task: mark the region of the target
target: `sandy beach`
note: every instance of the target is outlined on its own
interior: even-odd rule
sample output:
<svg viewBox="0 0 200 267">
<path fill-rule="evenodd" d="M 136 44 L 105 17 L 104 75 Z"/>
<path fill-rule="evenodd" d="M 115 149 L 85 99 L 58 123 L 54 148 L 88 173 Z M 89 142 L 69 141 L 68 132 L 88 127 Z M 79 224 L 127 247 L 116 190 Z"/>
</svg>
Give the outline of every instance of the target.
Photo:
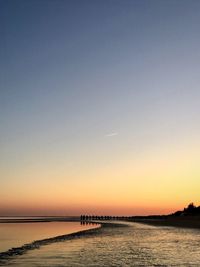
<svg viewBox="0 0 200 267">
<path fill-rule="evenodd" d="M 182 216 L 178 217 L 166 216 L 166 217 L 158 219 L 143 218 L 143 219 L 136 218 L 130 221 L 136 222 L 148 224 L 158 226 L 171 226 L 178 227 L 191 228 L 195 228 L 200 229 L 200 216 Z"/>
<path fill-rule="evenodd" d="M 6 252 L 0 254 L 0 266 L 16 266 L 20 267 L 29 266 L 39 266 L 43 267 L 50 266 L 70 266 L 74 267 L 81 266 L 96 267 L 119 266 L 185 266 L 198 266 L 200 254 L 199 250 L 200 232 L 194 229 L 190 229 L 174 227 L 156 227 L 142 223 L 116 221 L 101 221 L 101 227 L 84 231 L 80 231 L 76 233 L 48 238 L 31 242 L 20 247 L 13 248 Z M 193 256 L 191 260 L 191 252 Z"/>
</svg>

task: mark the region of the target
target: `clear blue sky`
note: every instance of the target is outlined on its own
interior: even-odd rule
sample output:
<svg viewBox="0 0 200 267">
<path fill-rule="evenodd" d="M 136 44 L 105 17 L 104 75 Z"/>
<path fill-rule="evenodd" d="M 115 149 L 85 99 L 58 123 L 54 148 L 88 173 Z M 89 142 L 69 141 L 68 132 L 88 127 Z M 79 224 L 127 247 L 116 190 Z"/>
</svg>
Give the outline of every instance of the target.
<svg viewBox="0 0 200 267">
<path fill-rule="evenodd" d="M 102 195 L 106 182 L 110 179 L 109 189 L 115 191 L 111 197 L 111 207 L 105 204 L 102 208 L 118 212 L 127 207 L 128 201 L 133 203 L 135 198 L 126 198 L 126 188 L 120 189 L 122 184 L 126 184 L 128 189 L 135 186 L 138 192 L 148 195 L 146 204 L 153 200 L 147 211 L 160 212 L 156 204 L 154 188 L 156 183 L 160 191 L 173 187 L 173 181 L 177 179 L 176 191 L 169 198 L 181 205 L 189 200 L 200 201 L 197 195 L 193 194 L 193 189 L 198 187 L 197 178 L 199 172 L 197 151 L 199 147 L 200 125 L 199 115 L 200 111 L 200 74 L 200 1 L 162 1 L 96 0 L 72 1 L 50 0 L 7 1 L 0 0 L 0 182 L 4 192 L 0 197 L 4 207 L 0 210 L 1 214 L 28 213 L 29 208 L 37 198 L 45 203 L 42 211 L 49 209 L 49 213 L 53 213 L 57 210 L 62 214 L 72 206 L 76 212 L 85 211 L 95 211 L 95 207 L 84 202 L 85 196 L 83 192 L 93 191 L 92 199 L 101 209 L 101 203 L 108 202 L 108 195 L 103 199 L 95 196 Z M 178 188 L 183 173 L 167 162 L 173 159 L 177 166 L 181 156 L 188 163 L 186 173 L 184 188 Z M 164 166 L 157 172 L 155 163 L 151 178 L 140 170 L 150 169 L 148 161 L 154 159 L 162 159 Z M 56 186 L 58 200 L 52 210 L 48 206 L 50 196 L 45 190 L 49 187 L 51 195 Z M 168 198 L 158 195 L 157 200 L 167 206 Z M 117 210 L 117 201 L 119 195 L 124 206 Z M 71 187 L 69 197 L 61 190 Z M 153 186 L 149 193 L 144 189 L 145 184 Z M 168 176 L 163 178 L 166 169 L 170 170 Z M 181 193 L 188 188 L 188 192 L 183 197 Z M 140 203 L 139 194 L 136 202 Z M 76 196 L 80 189 L 82 193 Z M 25 208 L 24 202 L 28 203 Z"/>
</svg>

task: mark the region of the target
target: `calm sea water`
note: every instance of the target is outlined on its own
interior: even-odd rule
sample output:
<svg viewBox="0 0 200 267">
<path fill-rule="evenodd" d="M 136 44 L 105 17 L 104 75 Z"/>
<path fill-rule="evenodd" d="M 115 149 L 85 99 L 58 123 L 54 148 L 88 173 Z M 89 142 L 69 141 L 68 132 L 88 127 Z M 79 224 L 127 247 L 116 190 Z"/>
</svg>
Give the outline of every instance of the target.
<svg viewBox="0 0 200 267">
<path fill-rule="evenodd" d="M 59 267 L 69 267 L 78 266 L 97 267 L 122 266 L 122 267 L 131 266 L 200 266 L 200 230 L 187 229 L 171 227 L 157 227 L 133 223 L 127 223 L 128 227 L 103 227 L 99 229 L 93 234 L 83 235 L 82 237 L 55 243 L 49 245 L 43 246 L 40 249 L 29 251 L 25 255 L 13 257 L 5 266 L 30 267 L 44 267 L 48 266 Z"/>
<path fill-rule="evenodd" d="M 15 247 L 19 247 L 27 243 L 30 243 L 34 241 L 53 237 L 67 234 L 80 231 L 85 230 L 96 227 L 98 226 L 93 225 L 81 225 L 80 222 L 39 222 L 35 223 L 0 223 L 0 252 L 4 252 L 11 248 Z"/>
</svg>

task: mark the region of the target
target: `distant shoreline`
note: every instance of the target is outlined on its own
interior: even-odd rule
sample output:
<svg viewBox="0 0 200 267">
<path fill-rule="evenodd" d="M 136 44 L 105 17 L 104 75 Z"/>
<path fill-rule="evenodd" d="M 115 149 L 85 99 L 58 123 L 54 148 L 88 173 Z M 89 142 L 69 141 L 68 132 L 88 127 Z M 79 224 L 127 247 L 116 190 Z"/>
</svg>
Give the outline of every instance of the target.
<svg viewBox="0 0 200 267">
<path fill-rule="evenodd" d="M 172 216 L 164 216 L 161 218 L 147 218 L 149 217 L 139 218 L 135 217 L 135 218 L 129 220 L 129 221 L 134 222 L 148 224 L 156 226 L 167 226 L 178 227 L 189 228 L 200 229 L 200 216 L 182 216 L 178 217 Z"/>
<path fill-rule="evenodd" d="M 118 220 L 115 221 L 118 222 L 128 221 L 132 222 L 141 223 L 157 226 L 169 226 L 176 227 L 191 228 L 200 229 L 200 215 L 196 216 L 169 216 L 165 215 L 163 216 L 134 216 L 129 218 Z M 3 220 L 3 217 L 0 217 L 0 224 L 3 223 L 32 223 L 53 222 L 81 222 L 80 217 L 78 216 L 70 216 L 66 217 L 62 216 L 53 217 L 55 216 L 50 217 L 46 216 L 36 217 L 34 218 L 33 216 L 29 218 L 24 216 L 23 218 L 18 217 L 14 219 L 6 217 Z M 98 223 L 102 224 L 102 220 L 85 220 L 85 223 Z"/>
<path fill-rule="evenodd" d="M 31 217 L 27 217 L 23 216 L 23 217 L 14 218 L 4 217 L 6 218 L 0 217 L 0 223 L 29 223 L 46 222 L 75 222 L 80 221 L 80 219 L 77 215 L 77 217 L 68 216 L 70 217 L 58 217 L 60 216 L 54 217 L 48 217 L 43 216 L 39 217 L 34 217 L 36 218 L 29 216 Z"/>
</svg>

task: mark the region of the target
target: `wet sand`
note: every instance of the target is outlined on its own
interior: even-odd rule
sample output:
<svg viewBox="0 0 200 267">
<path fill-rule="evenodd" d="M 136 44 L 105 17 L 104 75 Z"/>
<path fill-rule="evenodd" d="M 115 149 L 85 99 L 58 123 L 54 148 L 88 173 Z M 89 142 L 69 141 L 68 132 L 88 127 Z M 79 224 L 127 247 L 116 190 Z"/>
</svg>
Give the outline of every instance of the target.
<svg viewBox="0 0 200 267">
<path fill-rule="evenodd" d="M 30 243 L 22 245 L 23 246 L 18 247 L 14 247 L 4 252 L 0 252 L 0 264 L 6 260 L 7 260 L 12 257 L 18 255 L 22 255 L 28 251 L 40 248 L 41 246 L 48 245 L 53 243 L 62 242 L 68 240 L 76 239 L 85 236 L 92 236 L 96 235 L 101 232 L 99 230 L 102 228 L 108 228 L 123 227 L 127 227 L 127 225 L 116 221 L 116 223 L 111 222 L 99 221 L 93 222 L 95 221 L 90 221 L 92 222 L 87 222 L 84 224 L 95 224 L 96 226 L 95 228 L 87 229 L 75 232 L 57 236 L 34 241 Z M 29 223 L 40 222 L 40 221 L 36 221 L 31 219 L 29 219 Z M 49 218 L 48 221 L 46 221 L 45 218 L 42 222 L 45 222 L 49 222 Z M 27 219 L 23 220 L 24 223 L 27 223 Z M 18 219 L 15 223 L 19 223 Z M 21 219 L 20 222 L 22 221 Z"/>
<path fill-rule="evenodd" d="M 179 216 L 181 217 L 165 216 L 167 217 L 157 218 L 150 218 L 146 217 L 142 218 L 137 218 L 137 217 L 125 220 L 124 221 L 128 221 L 147 224 L 158 226 L 172 226 L 176 227 L 195 228 L 200 229 L 200 216 Z M 75 217 L 71 218 L 67 217 L 46 217 L 41 218 L 37 218 L 15 219 L 1 219 L 0 217 L 0 223 L 26 223 L 45 222 L 75 222 L 80 221 L 79 217 Z M 90 220 L 92 221 L 87 221 L 84 223 L 93 223 L 98 222 L 96 223 L 101 223 L 103 222 L 98 220 L 94 221 Z M 111 221 L 114 222 L 119 223 L 118 219 L 117 221 Z M 116 223 L 112 224 L 113 225 Z"/>
<path fill-rule="evenodd" d="M 150 225 L 139 223 L 123 222 L 127 227 L 108 225 L 89 232 L 85 232 L 76 236 L 66 237 L 60 237 L 50 240 L 44 240 L 33 244 L 29 247 L 25 247 L 18 250 L 12 251 L 13 255 L 3 259 L 1 266 L 6 267 L 30 267 L 32 266 L 45 267 L 53 266 L 88 267 L 128 266 L 135 267 L 141 266 L 145 267 L 156 266 L 199 266 L 200 258 L 200 231 L 196 229 L 190 229 L 174 227 L 155 227 Z M 35 249 L 38 245 L 41 249 Z M 22 253 L 19 257 L 17 253 Z M 113 223 L 118 223 L 118 220 Z"/>
<path fill-rule="evenodd" d="M 148 224 L 158 226 L 171 226 L 178 227 L 191 228 L 195 228 L 200 229 L 200 216 L 188 216 L 176 217 L 168 216 L 168 217 L 157 219 L 144 218 L 140 219 L 135 218 L 130 221 L 136 222 Z"/>
</svg>

